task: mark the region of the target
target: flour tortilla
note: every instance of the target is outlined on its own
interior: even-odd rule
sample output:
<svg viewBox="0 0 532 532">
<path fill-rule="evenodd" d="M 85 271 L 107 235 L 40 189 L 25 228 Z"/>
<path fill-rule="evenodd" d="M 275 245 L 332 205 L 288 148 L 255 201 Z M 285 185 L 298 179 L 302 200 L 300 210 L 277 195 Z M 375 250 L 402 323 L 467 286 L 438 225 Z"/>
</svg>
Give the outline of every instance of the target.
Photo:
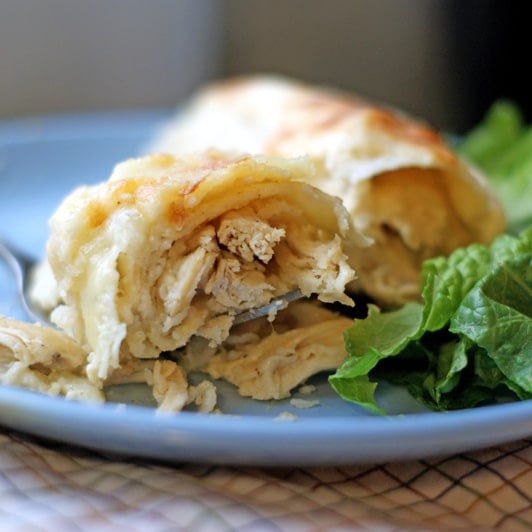
<svg viewBox="0 0 532 532">
<path fill-rule="evenodd" d="M 307 176 L 310 183 L 328 193 L 341 198 L 358 229 L 374 241 L 372 248 L 361 250 L 356 259 L 358 278 L 350 289 L 364 291 L 384 307 L 397 306 L 419 297 L 419 275 L 422 262 L 429 257 L 449 254 L 453 249 L 475 242 L 488 243 L 506 227 L 502 207 L 484 177 L 457 157 L 438 133 L 428 126 L 396 110 L 369 102 L 359 97 L 328 88 L 310 86 L 298 81 L 274 76 L 258 75 L 220 81 L 201 89 L 152 140 L 146 151 L 180 154 L 215 148 L 240 153 L 263 154 L 285 157 L 310 156 L 316 167 L 316 173 Z"/>
</svg>

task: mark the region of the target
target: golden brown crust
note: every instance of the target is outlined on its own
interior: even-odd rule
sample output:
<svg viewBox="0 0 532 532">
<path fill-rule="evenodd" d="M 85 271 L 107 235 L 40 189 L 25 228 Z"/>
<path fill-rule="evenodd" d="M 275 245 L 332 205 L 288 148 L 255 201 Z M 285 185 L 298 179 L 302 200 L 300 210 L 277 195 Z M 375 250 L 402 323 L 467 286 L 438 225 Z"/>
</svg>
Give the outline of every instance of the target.
<svg viewBox="0 0 532 532">
<path fill-rule="evenodd" d="M 282 119 L 272 127 L 263 153 L 274 153 L 282 151 L 282 145 L 299 136 L 310 137 L 323 135 L 343 130 L 353 119 L 360 120 L 368 129 L 375 133 L 380 133 L 400 143 L 408 143 L 429 148 L 443 164 L 456 164 L 457 158 L 439 133 L 423 122 L 397 110 L 372 103 L 366 99 L 325 86 L 313 86 L 294 80 L 277 77 L 251 76 L 243 76 L 238 78 L 218 81 L 201 90 L 190 103 L 190 109 L 206 106 L 214 105 L 238 112 L 246 108 L 248 120 L 256 120 L 261 113 L 261 108 L 267 110 L 270 104 L 266 100 L 260 105 L 259 98 L 267 97 L 276 92 L 278 112 Z M 250 110 L 253 102 L 257 107 L 254 112 Z"/>
</svg>

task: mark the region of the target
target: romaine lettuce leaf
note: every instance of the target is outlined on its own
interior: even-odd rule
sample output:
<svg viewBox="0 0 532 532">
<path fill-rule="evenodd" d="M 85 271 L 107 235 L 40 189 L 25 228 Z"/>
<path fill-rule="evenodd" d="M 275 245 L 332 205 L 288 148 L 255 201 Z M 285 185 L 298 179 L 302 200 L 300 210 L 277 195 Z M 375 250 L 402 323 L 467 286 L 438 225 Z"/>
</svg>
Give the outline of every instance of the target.
<svg viewBox="0 0 532 532">
<path fill-rule="evenodd" d="M 397 355 L 408 346 L 409 342 L 420 335 L 423 309 L 422 305 L 415 303 L 409 303 L 397 310 L 381 314 L 377 307 L 370 305 L 367 317 L 362 320 L 355 320 L 352 326 L 345 332 L 344 337 L 347 351 L 349 355 L 335 373 L 329 377 L 329 381 L 334 390 L 345 399 L 359 404 L 371 412 L 385 414 L 384 410 L 375 402 L 374 395 L 377 384 L 369 380 L 369 374 L 383 359 Z"/>
<path fill-rule="evenodd" d="M 514 144 L 518 140 L 525 128 L 524 118 L 519 108 L 510 100 L 498 100 L 491 106 L 483 120 L 464 137 L 459 145 L 460 154 L 489 172 L 492 167 Z"/>
<path fill-rule="evenodd" d="M 532 227 L 522 233 L 521 238 L 516 238 L 509 235 L 502 235 L 495 239 L 489 247 L 479 244 L 473 244 L 465 248 L 456 249 L 449 257 L 439 257 L 426 261 L 423 266 L 421 275 L 422 297 L 425 303 L 423 328 L 428 331 L 434 331 L 443 328 L 448 322 L 472 287 L 499 264 L 512 260 L 532 252 Z"/>
<path fill-rule="evenodd" d="M 528 253 L 516 259 L 503 263 L 474 287 L 467 295 L 451 319 L 450 331 L 463 335 L 485 350 L 487 355 L 507 379 L 514 383 L 532 398 L 532 253 Z"/>
<path fill-rule="evenodd" d="M 483 171 L 490 181 L 506 211 L 510 232 L 515 234 L 532 224 L 532 126 L 525 124 L 523 115 L 518 107 L 510 101 L 502 100 L 493 104 L 483 121 L 463 138 L 456 148 L 460 155 Z"/>
<path fill-rule="evenodd" d="M 375 399 L 378 378 L 405 385 L 414 397 L 437 410 L 444 410 L 470 407 L 495 400 L 502 390 L 523 399 L 532 397 L 531 339 L 532 335 L 532 228 L 515 237 L 507 235 L 499 236 L 489 247 L 476 244 L 457 250 L 447 258 L 440 257 L 425 262 L 422 276 L 424 304 L 410 303 L 397 310 L 380 313 L 376 307 L 370 307 L 367 318 L 355 321 L 345 335 L 345 343 L 348 354 L 344 362 L 329 379 L 330 384 L 340 396 L 375 413 L 385 413 Z"/>
</svg>

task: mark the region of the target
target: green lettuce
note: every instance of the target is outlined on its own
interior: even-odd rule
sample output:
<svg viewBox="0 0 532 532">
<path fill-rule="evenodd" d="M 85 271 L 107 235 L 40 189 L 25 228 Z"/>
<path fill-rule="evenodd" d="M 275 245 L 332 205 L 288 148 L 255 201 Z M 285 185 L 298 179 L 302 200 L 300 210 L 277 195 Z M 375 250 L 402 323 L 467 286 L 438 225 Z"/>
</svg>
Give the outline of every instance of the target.
<svg viewBox="0 0 532 532">
<path fill-rule="evenodd" d="M 491 246 L 476 244 L 457 250 L 446 258 L 440 257 L 424 262 L 422 274 L 422 303 L 409 303 L 395 311 L 383 312 L 370 305 L 367 318 L 355 321 L 344 335 L 347 354 L 345 361 L 329 379 L 331 386 L 344 399 L 354 402 L 375 413 L 385 413 L 375 400 L 375 392 L 380 379 L 404 385 L 414 397 L 436 410 L 466 408 L 494 401 L 504 393 L 524 400 L 532 397 L 532 227 L 516 236 L 503 235 L 494 240 Z"/>
<path fill-rule="evenodd" d="M 457 145 L 461 155 L 474 162 L 488 172 L 497 166 L 499 159 L 507 153 L 519 139 L 525 129 L 525 120 L 518 106 L 509 100 L 499 100 L 492 105 L 481 122 L 469 132 L 465 136 Z"/>
<path fill-rule="evenodd" d="M 510 232 L 515 234 L 532 224 L 532 125 L 526 124 L 520 109 L 512 101 L 502 100 L 493 104 L 482 121 L 457 144 L 456 149 L 461 156 L 480 169 L 488 177 L 506 212 Z"/>
</svg>

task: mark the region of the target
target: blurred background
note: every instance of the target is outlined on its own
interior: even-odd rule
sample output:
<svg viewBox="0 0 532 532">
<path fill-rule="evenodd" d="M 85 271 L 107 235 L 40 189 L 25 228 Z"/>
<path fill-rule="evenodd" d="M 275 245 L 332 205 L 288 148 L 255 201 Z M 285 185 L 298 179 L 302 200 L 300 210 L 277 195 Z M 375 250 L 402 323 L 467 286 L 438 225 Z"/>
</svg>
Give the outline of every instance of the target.
<svg viewBox="0 0 532 532">
<path fill-rule="evenodd" d="M 513 98 L 529 113 L 531 94 L 528 67 L 529 28 L 525 28 L 532 10 L 528 3 L 499 0 L 81 0 L 0 0 L 0 119 L 46 113 L 175 106 L 200 84 L 215 78 L 251 72 L 277 72 L 314 82 L 337 86 L 402 108 L 444 130 L 462 132 L 477 122 L 495 98 Z"/>
</svg>

